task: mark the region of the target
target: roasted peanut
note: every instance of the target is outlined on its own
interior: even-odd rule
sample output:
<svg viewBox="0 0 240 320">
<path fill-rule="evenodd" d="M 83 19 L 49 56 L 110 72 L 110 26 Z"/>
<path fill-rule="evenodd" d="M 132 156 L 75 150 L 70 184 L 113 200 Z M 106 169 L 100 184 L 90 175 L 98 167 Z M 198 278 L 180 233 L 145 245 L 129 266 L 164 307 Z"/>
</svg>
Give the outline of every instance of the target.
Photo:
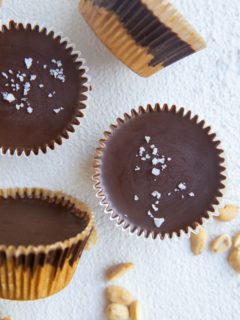
<svg viewBox="0 0 240 320">
<path fill-rule="evenodd" d="M 216 253 L 222 253 L 226 251 L 231 248 L 232 244 L 232 240 L 230 236 L 226 234 L 222 234 L 217 237 L 211 242 L 210 247 L 211 251 L 215 252 Z"/>
<path fill-rule="evenodd" d="M 142 307 L 141 303 L 138 301 L 134 301 L 130 306 L 129 310 L 130 314 L 130 319 L 133 320 L 143 320 L 143 316 Z"/>
<path fill-rule="evenodd" d="M 133 295 L 127 290 L 125 288 L 118 286 L 110 286 L 106 291 L 106 295 L 109 302 L 117 303 L 122 304 L 128 306 L 134 301 Z"/>
<path fill-rule="evenodd" d="M 191 249 L 194 254 L 197 255 L 201 254 L 204 249 L 206 246 L 207 241 L 208 237 L 208 235 L 206 231 L 203 227 L 200 227 L 199 231 L 197 234 L 193 234 L 192 232 L 191 239 Z"/>
<path fill-rule="evenodd" d="M 118 265 L 117 265 L 112 268 L 111 269 L 107 271 L 106 276 L 106 280 L 108 281 L 112 281 L 117 279 L 123 276 L 125 273 L 134 268 L 134 264 L 132 263 L 123 263 Z"/>
<path fill-rule="evenodd" d="M 228 261 L 229 263 L 236 272 L 240 273 L 240 248 L 238 247 L 235 248 L 234 247 L 230 254 L 228 258 Z"/>
<path fill-rule="evenodd" d="M 240 247 L 240 232 L 236 234 L 233 238 L 233 247 L 235 248 Z"/>
<path fill-rule="evenodd" d="M 113 304 L 109 304 L 105 310 L 105 313 L 107 320 L 128 320 L 129 318 L 129 311 L 127 307 L 123 305 L 115 303 L 111 303 Z"/>
<path fill-rule="evenodd" d="M 223 221 L 230 221 L 236 218 L 236 217 L 238 213 L 238 207 L 234 205 L 228 204 L 224 206 L 224 208 L 219 209 L 219 211 L 220 215 L 216 217 L 218 220 Z"/>
</svg>

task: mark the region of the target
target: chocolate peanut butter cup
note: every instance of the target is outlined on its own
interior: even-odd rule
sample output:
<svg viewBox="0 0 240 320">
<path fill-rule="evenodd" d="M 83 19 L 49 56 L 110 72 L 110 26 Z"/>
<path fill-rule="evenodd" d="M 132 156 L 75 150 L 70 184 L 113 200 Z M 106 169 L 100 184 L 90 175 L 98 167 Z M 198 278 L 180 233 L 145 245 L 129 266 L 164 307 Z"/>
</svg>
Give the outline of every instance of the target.
<svg viewBox="0 0 240 320">
<path fill-rule="evenodd" d="M 88 91 L 88 79 L 84 60 L 80 58 L 79 52 L 74 51 L 73 46 L 64 38 L 50 30 L 36 25 L 17 23 L 12 21 L 7 25 L 3 25 L 0 32 L 0 148 L 2 153 L 21 155 L 23 153 L 28 156 L 32 153 L 37 154 L 41 151 L 45 154 L 48 148 L 54 149 L 55 144 L 62 144 L 63 138 L 67 139 L 70 132 L 74 132 L 74 126 L 80 123 L 79 119 L 83 117 L 83 111 L 86 107 Z"/>
<path fill-rule="evenodd" d="M 82 253 L 94 228 L 94 222 L 92 213 L 84 204 L 73 198 L 62 193 L 34 188 L 36 189 L 14 189 L 0 190 L 0 297 L 5 299 L 18 300 L 33 300 L 46 297 L 56 293 L 64 288 L 70 281 L 75 271 Z"/>
<path fill-rule="evenodd" d="M 114 54 L 124 63 L 139 75 L 146 77 L 151 75 L 169 65 L 202 49 L 206 47 L 205 41 L 176 9 L 172 4 L 165 0 L 81 0 L 80 5 L 80 11 L 88 24 L 100 39 L 110 50 Z"/>
<path fill-rule="evenodd" d="M 117 224 L 132 233 L 146 237 L 159 238 L 178 236 L 192 231 L 213 213 L 222 195 L 225 180 L 222 151 L 219 147 L 219 142 L 210 127 L 206 127 L 204 121 L 198 121 L 198 116 L 191 117 L 191 112 L 185 112 L 183 108 L 178 109 L 174 106 L 170 107 L 157 104 L 153 107 L 149 105 L 146 109 L 142 107 L 118 119 L 116 125 L 111 125 L 110 130 L 104 133 L 104 138 L 100 141 L 100 145 L 96 152 L 94 167 L 94 174 L 95 188 L 105 210 Z"/>
</svg>

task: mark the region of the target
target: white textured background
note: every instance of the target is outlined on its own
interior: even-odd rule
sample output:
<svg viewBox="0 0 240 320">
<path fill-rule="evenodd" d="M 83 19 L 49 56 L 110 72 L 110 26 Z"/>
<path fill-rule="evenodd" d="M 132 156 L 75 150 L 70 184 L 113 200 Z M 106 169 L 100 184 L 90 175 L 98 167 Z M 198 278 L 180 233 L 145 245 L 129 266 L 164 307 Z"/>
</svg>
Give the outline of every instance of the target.
<svg viewBox="0 0 240 320">
<path fill-rule="evenodd" d="M 240 101 L 239 97 L 240 83 L 240 0 L 174 0 L 175 4 L 197 28 L 207 40 L 209 48 L 171 66 L 149 79 L 142 79 L 130 71 L 114 58 L 94 36 L 78 13 L 78 0 L 5 0 L 1 13 L 3 21 L 10 19 L 36 21 L 51 27 L 70 37 L 87 61 L 92 79 L 92 99 L 83 121 L 75 134 L 61 146 L 43 156 L 17 159 L 4 157 L 0 158 L 0 187 L 29 186 L 37 186 L 63 190 L 85 201 L 95 210 L 100 239 L 93 251 L 84 254 L 75 276 L 68 288 L 53 297 L 37 302 L 16 302 L 0 301 L 0 316 L 8 314 L 15 320 L 99 320 L 104 319 L 102 311 L 104 306 L 103 290 L 106 285 L 103 279 L 103 273 L 106 268 L 114 263 L 130 260 L 136 263 L 137 269 L 118 282 L 131 290 L 142 301 L 145 311 L 144 320 L 225 320 L 240 319 L 240 277 L 231 270 L 226 261 L 226 255 L 217 256 L 207 252 L 198 257 L 193 257 L 189 249 L 189 240 L 159 242 L 133 238 L 115 228 L 113 223 L 104 215 L 95 198 L 91 180 L 91 164 L 97 142 L 102 133 L 115 118 L 131 108 L 143 104 L 159 102 L 173 103 L 191 109 L 211 124 L 221 140 L 226 152 L 228 171 L 228 184 L 223 204 L 227 201 L 240 204 L 239 196 L 240 186 L 240 128 Z M 240 216 L 235 222 L 223 224 L 215 222 L 206 225 L 212 237 L 223 231 L 233 234 L 239 229 Z"/>
</svg>

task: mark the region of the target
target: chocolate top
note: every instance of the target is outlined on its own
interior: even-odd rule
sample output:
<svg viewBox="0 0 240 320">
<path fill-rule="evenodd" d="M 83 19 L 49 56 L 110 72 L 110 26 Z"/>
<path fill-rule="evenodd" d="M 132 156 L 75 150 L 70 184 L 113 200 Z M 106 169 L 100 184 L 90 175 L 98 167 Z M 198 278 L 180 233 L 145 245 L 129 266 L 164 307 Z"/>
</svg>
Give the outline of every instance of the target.
<svg viewBox="0 0 240 320">
<path fill-rule="evenodd" d="M 21 199 L 21 198 L 14 199 L 10 198 L 6 199 L 0 198 L 0 244 L 17 246 L 20 245 L 43 245 L 52 244 L 60 241 L 64 241 L 72 237 L 74 237 L 85 229 L 87 221 L 77 215 L 78 212 L 73 207 L 69 207 L 46 200 L 25 198 Z"/>
<path fill-rule="evenodd" d="M 80 122 L 75 118 L 82 115 L 80 109 L 84 108 L 83 101 L 87 98 L 82 94 L 88 89 L 83 85 L 87 80 L 83 75 L 85 70 L 81 68 L 82 62 L 76 62 L 77 55 L 72 54 L 73 48 L 67 48 L 67 42 L 60 43 L 62 38 L 54 36 L 53 32 L 47 33 L 46 28 L 40 31 L 38 27 L 33 28 L 29 25 L 25 29 L 21 24 L 18 26 L 11 22 L 10 29 L 4 27 L 0 34 L 0 144 L 4 151 L 9 148 L 13 152 L 16 148 L 20 154 L 23 150 L 28 154 L 31 149 L 37 154 L 39 147 L 46 152 L 46 145 L 53 147 L 54 141 L 61 142 L 60 137 L 68 137 L 67 131 L 73 131 L 72 125 Z"/>
<path fill-rule="evenodd" d="M 113 211 L 113 217 L 118 216 L 134 229 L 145 230 L 163 235 L 186 230 L 188 226 L 196 227 L 196 222 L 201 222 L 202 217 L 208 217 L 207 210 L 212 211 L 212 204 L 218 203 L 216 197 L 222 194 L 218 191 L 223 187 L 221 181 L 225 178 L 220 174 L 223 169 L 220 164 L 222 160 L 219 155 L 222 151 L 217 149 L 217 142 L 213 142 L 208 129 L 203 130 L 202 123 L 197 125 L 195 121 L 176 113 L 172 111 L 161 111 L 159 107 L 158 111 L 146 113 L 140 116 L 133 118 L 114 130 L 105 146 L 101 162 L 101 170 L 100 179 L 103 190 L 110 207 Z"/>
</svg>

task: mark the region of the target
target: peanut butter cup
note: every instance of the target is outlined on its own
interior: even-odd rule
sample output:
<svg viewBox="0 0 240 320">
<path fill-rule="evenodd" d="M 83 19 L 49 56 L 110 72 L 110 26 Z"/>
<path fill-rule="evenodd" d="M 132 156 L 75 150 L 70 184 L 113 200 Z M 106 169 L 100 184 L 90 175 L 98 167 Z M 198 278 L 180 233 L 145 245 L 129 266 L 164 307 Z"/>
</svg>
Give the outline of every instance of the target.
<svg viewBox="0 0 240 320">
<path fill-rule="evenodd" d="M 219 203 L 218 198 L 222 196 L 223 182 L 225 178 L 223 163 L 222 150 L 218 148 L 219 142 L 211 131 L 210 127 L 205 127 L 204 121 L 199 121 L 197 116 L 192 117 L 190 112 L 185 113 L 183 108 L 177 110 L 175 106 L 170 107 L 157 104 L 154 108 L 148 105 L 147 109 L 140 107 L 138 111 L 132 110 L 131 115 L 125 114 L 123 119 L 118 119 L 116 125 L 112 125 L 110 132 L 105 132 L 104 139 L 100 140 L 100 146 L 96 151 L 94 180 L 98 196 L 101 200 L 101 204 L 105 206 L 105 210 L 117 224 L 137 235 L 143 234 L 147 237 L 162 237 L 175 235 L 180 236 L 182 232 L 187 233 L 193 230 L 214 211 L 214 206 Z"/>
<path fill-rule="evenodd" d="M 138 74 L 145 77 L 149 76 L 169 65 L 202 49 L 206 47 L 205 41 L 176 9 L 169 1 L 162 0 L 80 0 L 80 11 L 87 22 L 100 39 L 121 61 Z"/>
<path fill-rule="evenodd" d="M 32 152 L 36 154 L 41 150 L 45 153 L 48 147 L 53 150 L 55 143 L 61 144 L 63 138 L 68 138 L 70 132 L 74 132 L 74 125 L 79 125 L 79 118 L 83 117 L 82 111 L 86 106 L 88 87 L 86 72 L 83 60 L 79 58 L 79 53 L 73 51 L 73 47 L 69 45 L 68 41 L 55 33 L 37 25 L 29 25 L 17 24 L 12 21 L 9 26 L 3 25 L 0 35 L 0 147 L 3 154 L 7 153 L 20 155 L 24 152 L 27 156 Z"/>
<path fill-rule="evenodd" d="M 94 228 L 93 217 L 91 211 L 82 203 L 73 198 L 62 193 L 39 189 L 9 189 L 0 191 L 0 298 L 19 300 L 33 300 L 49 296 L 63 289 L 70 281 L 74 273 L 82 253 Z"/>
</svg>

